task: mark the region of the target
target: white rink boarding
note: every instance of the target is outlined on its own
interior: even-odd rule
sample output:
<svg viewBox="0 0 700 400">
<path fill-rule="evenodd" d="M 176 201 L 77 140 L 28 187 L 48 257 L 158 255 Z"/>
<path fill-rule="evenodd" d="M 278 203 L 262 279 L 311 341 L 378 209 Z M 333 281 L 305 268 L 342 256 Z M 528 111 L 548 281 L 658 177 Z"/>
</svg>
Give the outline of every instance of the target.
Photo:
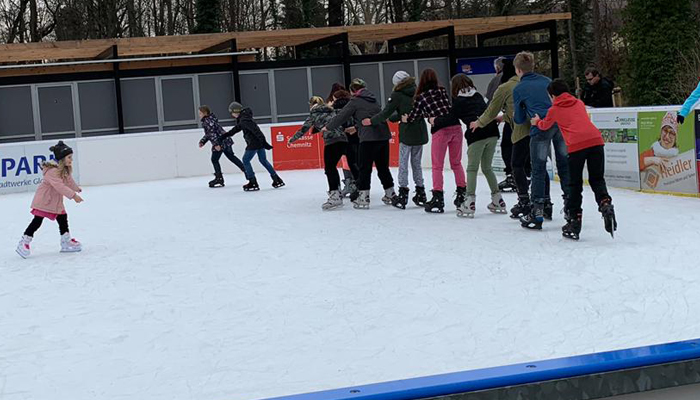
<svg viewBox="0 0 700 400">
<path fill-rule="evenodd" d="M 282 172 L 288 186 L 274 190 L 268 177 L 260 175 L 261 192 L 245 193 L 243 175 L 226 175 L 227 187 L 209 190 L 203 177 L 85 188 L 83 204 L 66 203 L 72 232 L 85 246 L 81 254 L 60 254 L 57 225 L 47 220 L 33 242 L 34 256 L 22 261 L 13 250 L 29 219 L 30 193 L 3 195 L 0 256 L 0 399 L 143 400 L 248 400 L 662 343 L 700 337 L 700 303 L 697 236 L 700 213 L 697 199 L 654 195 L 611 189 L 620 225 L 614 240 L 605 232 L 589 189 L 585 188 L 583 229 L 580 243 L 563 239 L 558 185 L 552 186 L 556 217 L 539 232 L 526 231 L 506 216 L 487 213 L 488 188 L 484 179 L 479 180 L 476 219 L 457 219 L 449 200 L 445 215 L 431 215 L 411 205 L 405 212 L 382 204 L 379 182 L 373 182 L 371 210 L 320 211 L 327 187 L 322 170 Z M 455 190 L 451 172 L 445 173 L 447 194 Z M 504 196 L 509 206 L 516 200 L 513 194 Z"/>
</svg>

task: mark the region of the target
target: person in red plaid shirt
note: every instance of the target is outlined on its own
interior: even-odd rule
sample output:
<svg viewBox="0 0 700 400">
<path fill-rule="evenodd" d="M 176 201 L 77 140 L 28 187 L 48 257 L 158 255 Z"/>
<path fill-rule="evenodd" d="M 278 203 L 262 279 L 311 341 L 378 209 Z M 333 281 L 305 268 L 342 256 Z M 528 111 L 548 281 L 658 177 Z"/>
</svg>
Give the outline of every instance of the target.
<svg viewBox="0 0 700 400">
<path fill-rule="evenodd" d="M 435 124 L 431 128 L 432 137 L 431 148 L 433 187 L 432 193 L 433 197 L 425 206 L 425 212 L 444 212 L 443 170 L 445 157 L 448 150 L 451 168 L 455 176 L 458 193 L 466 192 L 466 182 L 465 171 L 462 166 L 462 149 L 464 139 L 460 121 L 450 113 L 451 107 L 448 94 L 445 88 L 439 84 L 436 71 L 432 69 L 425 69 L 421 75 L 420 82 L 414 98 L 414 106 L 410 113 L 402 117 L 402 123 L 411 122 L 419 118 L 431 118 L 444 117 L 435 120 Z"/>
</svg>

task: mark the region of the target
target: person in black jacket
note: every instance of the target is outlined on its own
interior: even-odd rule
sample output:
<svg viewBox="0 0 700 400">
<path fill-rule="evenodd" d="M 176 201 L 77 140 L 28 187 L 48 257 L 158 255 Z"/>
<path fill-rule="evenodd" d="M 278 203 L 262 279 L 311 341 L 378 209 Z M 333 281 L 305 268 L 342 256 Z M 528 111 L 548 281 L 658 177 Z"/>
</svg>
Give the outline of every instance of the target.
<svg viewBox="0 0 700 400">
<path fill-rule="evenodd" d="M 601 76 L 600 72 L 594 67 L 588 67 L 585 72 L 586 83 L 583 90 L 582 100 L 586 106 L 596 108 L 613 107 L 612 93 L 614 88 L 614 83 L 608 79 Z"/>
<path fill-rule="evenodd" d="M 209 182 L 209 187 L 221 187 L 225 186 L 220 163 L 221 156 L 224 155 L 242 171 L 245 173 L 245 168 L 243 163 L 235 155 L 232 148 L 233 142 L 231 138 L 224 136 L 225 132 L 219 123 L 215 114 L 213 114 L 208 106 L 204 105 L 199 108 L 199 114 L 205 134 L 199 142 L 199 147 L 202 148 L 207 142 L 211 142 L 212 146 L 212 152 L 211 161 L 215 170 L 215 179 Z"/>
<path fill-rule="evenodd" d="M 357 181 L 359 177 L 359 167 L 358 163 L 359 155 L 359 139 L 354 119 L 350 118 L 343 126 L 348 142 L 345 158 L 347 166 L 343 166 L 344 181 L 343 179 L 344 186 L 341 192 L 342 197 L 347 197 L 357 191 Z M 348 104 L 352 97 L 350 93 L 342 87 L 334 91 L 331 97 L 332 101 L 326 102 L 335 110 L 340 110 Z"/>
<path fill-rule="evenodd" d="M 491 192 L 491 201 L 487 207 L 493 213 L 506 213 L 506 207 L 499 190 L 498 182 L 492 168 L 493 159 L 497 145 L 499 134 L 497 122 L 494 120 L 484 127 L 466 131 L 465 136 L 468 145 L 467 156 L 467 183 L 466 198 L 457 208 L 457 215 L 463 217 L 473 217 L 475 212 L 475 195 L 479 165 L 488 182 Z M 483 96 L 477 91 L 473 82 L 467 75 L 461 73 L 454 76 L 451 81 L 452 95 L 452 105 L 451 114 L 460 120 L 468 127 L 472 122 L 476 121 L 487 108 L 487 103 Z"/>
<path fill-rule="evenodd" d="M 257 155 L 260 162 L 267 170 L 270 174 L 272 179 L 272 186 L 276 189 L 285 185 L 273 167 L 267 160 L 265 151 L 273 148 L 267 141 L 264 135 L 253 118 L 253 111 L 249 108 L 244 108 L 239 102 L 232 102 L 229 106 L 229 111 L 236 120 L 236 124 L 225 136 L 230 137 L 239 132 L 243 131 L 244 138 L 247 144 L 243 157 L 243 163 L 245 167 L 246 177 L 250 182 L 242 187 L 246 191 L 255 191 L 260 189 L 256 179 L 251 163 L 252 158 Z"/>
</svg>

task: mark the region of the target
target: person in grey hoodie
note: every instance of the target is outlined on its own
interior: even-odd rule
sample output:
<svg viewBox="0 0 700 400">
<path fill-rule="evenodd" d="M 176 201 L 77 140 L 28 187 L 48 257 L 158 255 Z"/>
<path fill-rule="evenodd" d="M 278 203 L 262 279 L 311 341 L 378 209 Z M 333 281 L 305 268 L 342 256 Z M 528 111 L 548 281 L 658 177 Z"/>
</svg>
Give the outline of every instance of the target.
<svg viewBox="0 0 700 400">
<path fill-rule="evenodd" d="M 389 142 L 391 135 L 388 125 L 384 120 L 378 123 L 368 126 L 358 126 L 358 133 L 360 142 L 359 161 L 360 171 L 357 185 L 359 193 L 351 195 L 351 200 L 355 203 L 354 208 L 365 209 L 369 208 L 369 194 L 371 181 L 372 165 L 376 167 L 378 176 L 386 193 L 381 201 L 390 206 L 395 195 L 393 178 L 389 168 Z M 366 83 L 361 79 L 357 78 L 352 81 L 350 88 L 353 97 L 350 101 L 327 125 L 324 130 L 332 131 L 341 127 L 348 119 L 353 118 L 357 121 L 372 117 L 381 111 L 381 107 L 375 95 L 366 88 Z"/>
</svg>

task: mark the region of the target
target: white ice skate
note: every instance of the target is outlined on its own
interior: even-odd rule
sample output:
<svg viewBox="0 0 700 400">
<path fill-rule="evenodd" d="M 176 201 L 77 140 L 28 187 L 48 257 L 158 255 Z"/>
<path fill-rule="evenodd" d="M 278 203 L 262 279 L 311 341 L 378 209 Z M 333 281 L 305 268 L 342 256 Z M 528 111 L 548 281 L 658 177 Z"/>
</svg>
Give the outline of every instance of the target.
<svg viewBox="0 0 700 400">
<path fill-rule="evenodd" d="M 467 195 L 465 201 L 460 204 L 457 208 L 457 216 L 464 218 L 474 218 L 475 210 L 475 195 Z"/>
<path fill-rule="evenodd" d="M 361 190 L 356 200 L 353 201 L 354 205 L 353 207 L 356 209 L 369 209 L 370 201 L 369 194 L 369 190 Z"/>
<path fill-rule="evenodd" d="M 503 214 L 507 214 L 506 205 L 500 193 L 496 193 L 491 195 L 492 201 L 487 207 L 492 213 Z"/>
<path fill-rule="evenodd" d="M 82 249 L 82 245 L 76 239 L 72 238 L 68 232 L 61 236 L 61 253 L 67 253 L 80 252 Z"/>
<path fill-rule="evenodd" d="M 382 202 L 386 205 L 392 205 L 392 198 L 396 195 L 393 187 L 391 188 L 385 189 L 385 194 L 382 198 Z"/>
<path fill-rule="evenodd" d="M 326 211 L 335 209 L 343 206 L 343 201 L 341 192 L 338 190 L 328 192 L 329 196 L 328 200 L 322 204 L 322 210 Z"/>
<path fill-rule="evenodd" d="M 16 251 L 21 257 L 25 259 L 29 257 L 31 253 L 31 249 L 30 244 L 33 238 L 28 236 L 24 235 L 23 235 L 19 243 L 18 244 Z"/>
</svg>

